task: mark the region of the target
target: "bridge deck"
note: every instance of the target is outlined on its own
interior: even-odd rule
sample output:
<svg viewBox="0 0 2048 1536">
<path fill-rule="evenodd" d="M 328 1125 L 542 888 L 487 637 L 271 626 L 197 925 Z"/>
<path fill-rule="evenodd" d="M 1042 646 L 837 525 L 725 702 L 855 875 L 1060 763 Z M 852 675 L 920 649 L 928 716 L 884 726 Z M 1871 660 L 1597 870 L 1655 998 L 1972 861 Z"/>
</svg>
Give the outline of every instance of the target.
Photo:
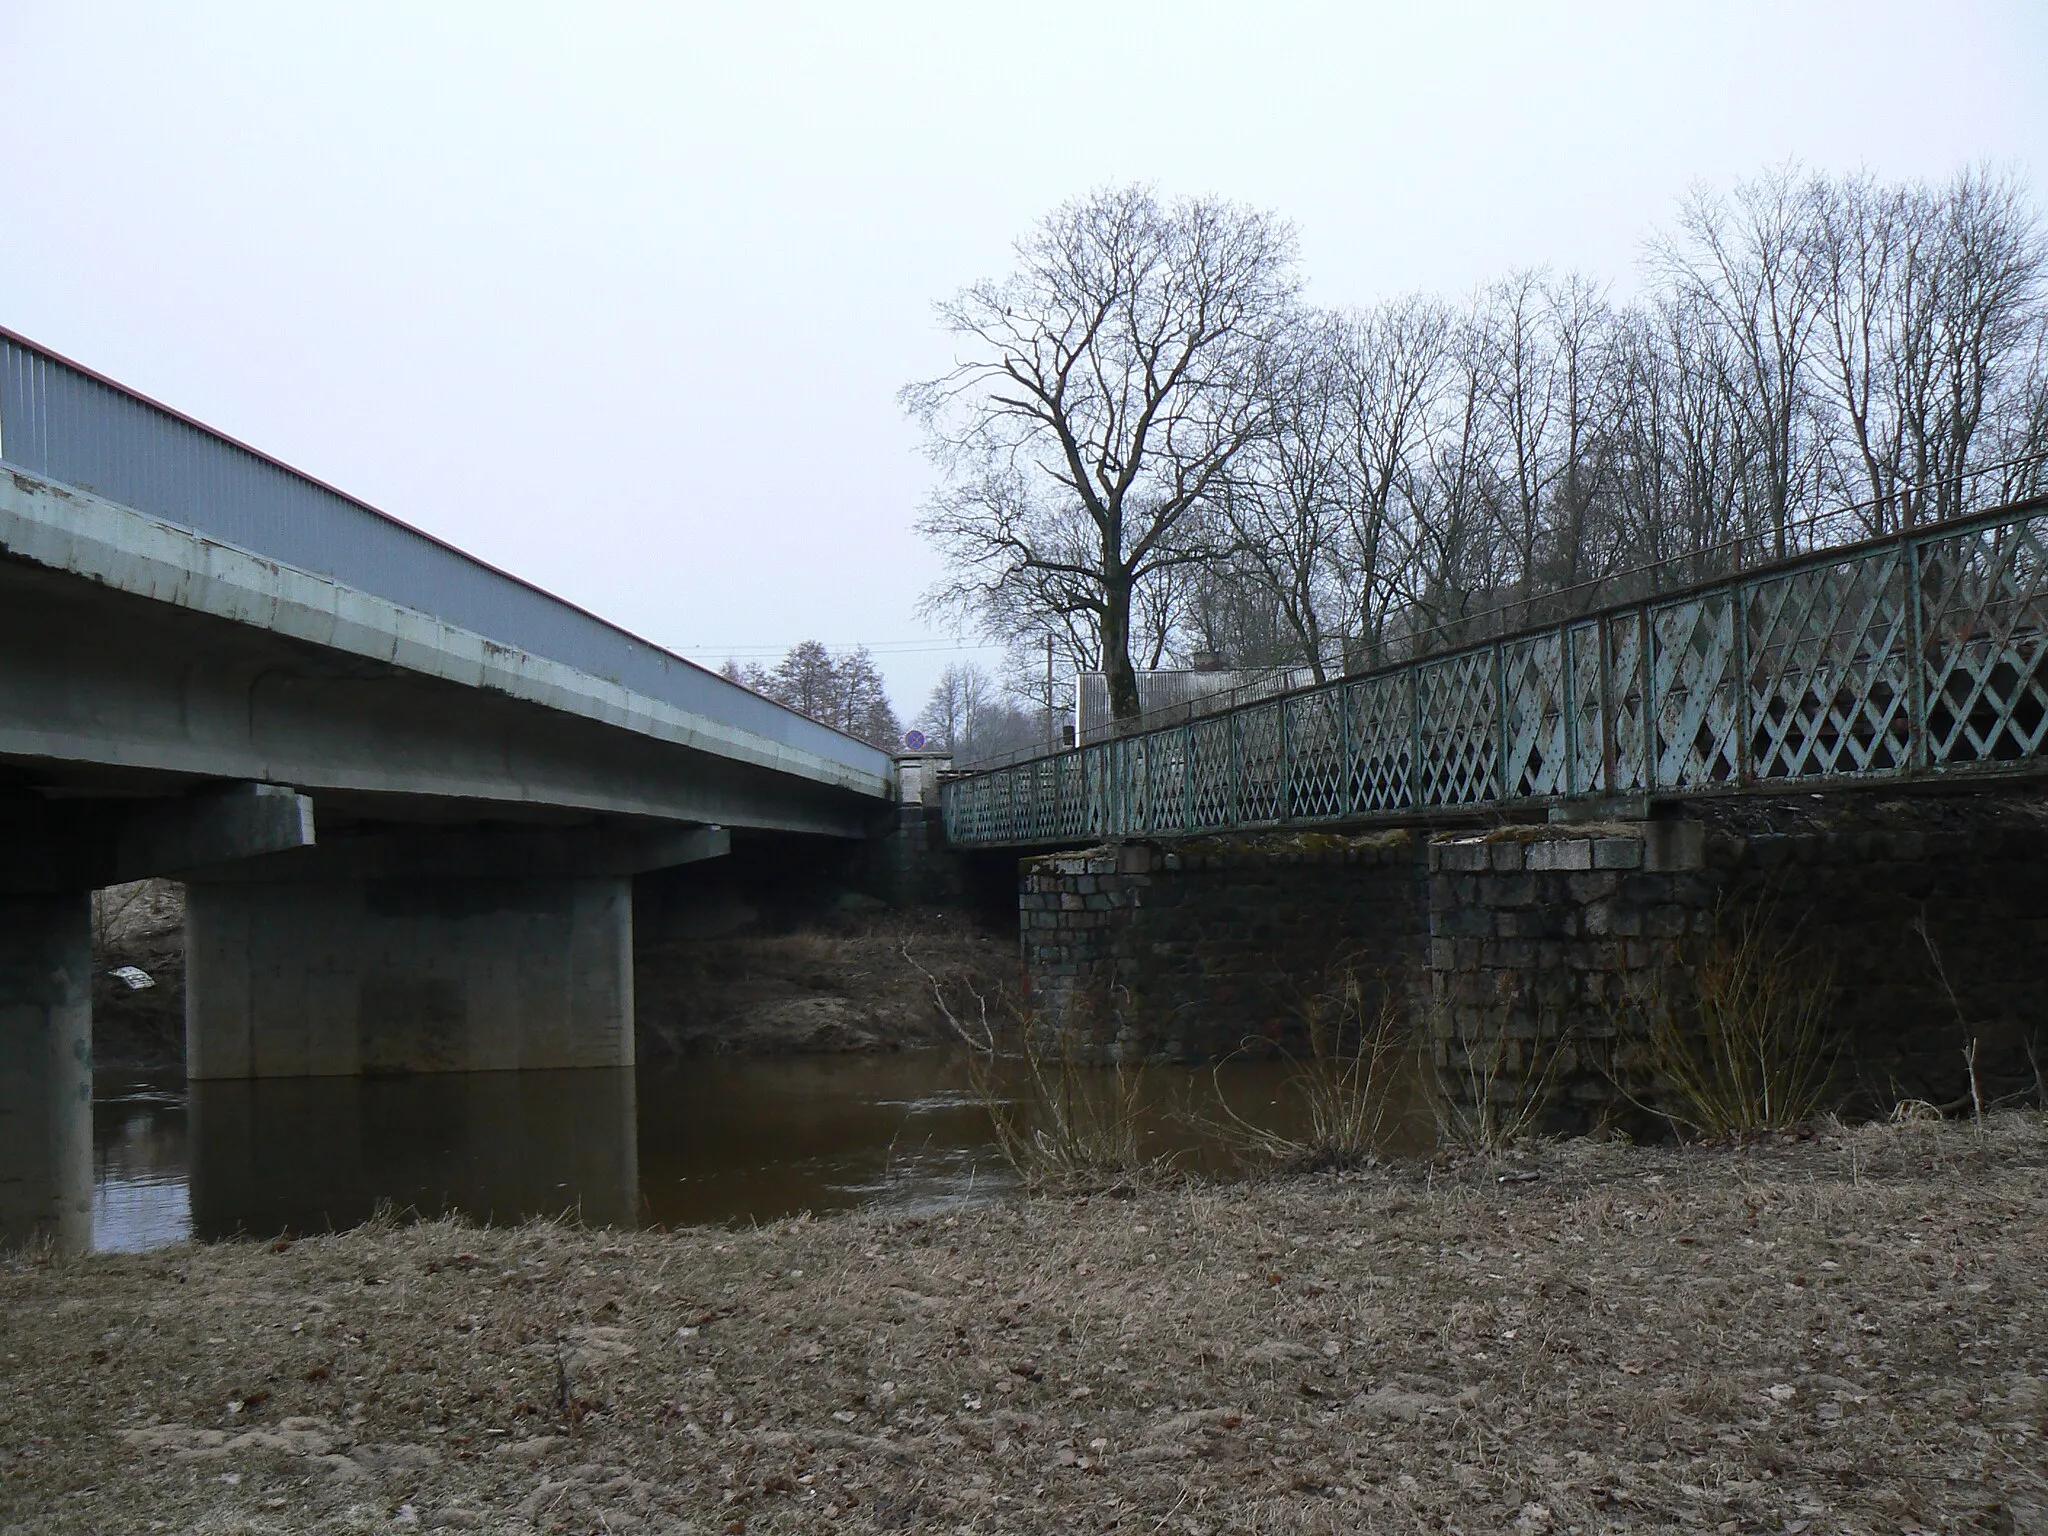
<svg viewBox="0 0 2048 1536">
<path fill-rule="evenodd" d="M 1369 820 L 1624 797 L 1672 797 L 1952 779 L 2041 770 L 2048 731 L 2048 499 L 2038 499 L 1792 560 L 1171 726 L 958 779 L 943 791 L 947 837 L 959 846 L 1022 845 Z"/>
<path fill-rule="evenodd" d="M 893 772 L 888 754 L 767 699 L 443 543 L 368 505 L 4 329 L 0 329 L 0 464 L 130 509 L 291 571 L 309 573 L 498 646 L 557 665 L 652 702 L 659 710 L 711 722 L 753 761 L 773 761 L 782 771 L 885 798 Z"/>
</svg>

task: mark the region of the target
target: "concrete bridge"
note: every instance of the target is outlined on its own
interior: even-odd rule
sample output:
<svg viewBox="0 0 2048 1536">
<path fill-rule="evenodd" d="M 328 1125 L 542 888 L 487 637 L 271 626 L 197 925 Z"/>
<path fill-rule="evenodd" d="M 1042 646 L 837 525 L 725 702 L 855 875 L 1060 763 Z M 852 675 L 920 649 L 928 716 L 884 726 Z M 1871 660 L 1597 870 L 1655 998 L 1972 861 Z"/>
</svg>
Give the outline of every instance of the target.
<svg viewBox="0 0 2048 1536">
<path fill-rule="evenodd" d="M 188 1072 L 197 1078 L 632 1064 L 632 875 L 726 853 L 733 832 L 763 831 L 847 841 L 887 825 L 894 775 L 889 755 L 768 701 L 11 333 L 0 330 L 0 1239 L 46 1230 L 71 1243 L 90 1236 L 90 891 L 153 874 L 188 881 Z"/>
</svg>

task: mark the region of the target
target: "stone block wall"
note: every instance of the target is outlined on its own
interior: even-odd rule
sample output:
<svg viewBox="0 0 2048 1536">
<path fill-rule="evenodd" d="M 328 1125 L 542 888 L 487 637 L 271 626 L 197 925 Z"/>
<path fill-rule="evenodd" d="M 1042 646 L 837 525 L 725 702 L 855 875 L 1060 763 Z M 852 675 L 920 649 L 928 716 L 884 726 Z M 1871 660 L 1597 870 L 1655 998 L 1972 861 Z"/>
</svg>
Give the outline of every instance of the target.
<svg viewBox="0 0 2048 1536">
<path fill-rule="evenodd" d="M 1629 1076 L 1632 1021 L 1644 1006 L 1684 1007 L 1688 967 L 1751 924 L 1763 924 L 1784 968 L 1824 978 L 1832 995 L 1829 1024 L 1837 1096 L 1867 1112 L 1913 1097 L 1954 1108 L 1970 1094 L 1966 1050 L 1975 1041 L 1980 1093 L 1991 1099 L 2039 1096 L 2035 1062 L 2048 1063 L 2048 823 L 2033 802 L 2003 795 L 1945 799 L 1703 805 L 1685 820 L 1597 830 L 1515 828 L 1438 840 L 1431 848 L 1429 991 L 1432 1052 L 1449 1088 L 1468 1098 L 1487 1088 L 1511 1099 L 1529 1073 L 1548 1076 L 1559 1094 L 1558 1126 L 1573 1129 L 1618 1108 L 1615 1075 Z"/>
<path fill-rule="evenodd" d="M 1094 1054 L 1195 1060 L 1224 1055 L 1251 1037 L 1299 1044 L 1306 998 L 1353 971 L 1369 991 L 1404 986 L 1411 977 L 1426 943 L 1424 840 L 1405 830 L 1364 836 L 1289 834 L 1187 839 L 1168 844 L 1133 843 L 1024 860 L 1020 912 L 1026 979 L 1035 1020 L 1088 1043 Z"/>
<path fill-rule="evenodd" d="M 1089 1042 L 1102 1056 L 1207 1057 L 1236 1048 L 1248 1035 L 1287 1040 L 1300 1025 L 1300 1001 L 1344 966 L 1403 992 L 1451 1092 L 1516 1094 L 1516 1079 L 1542 1073 L 1557 1090 L 1557 1128 L 1578 1128 L 1622 1108 L 1613 1075 L 1627 1064 L 1630 1009 L 1682 991 L 1687 963 L 1749 922 L 1765 922 L 1831 983 L 1839 1091 L 1869 1110 L 1914 1097 L 1950 1106 L 1969 1091 L 1964 1049 L 1977 1042 L 1979 1086 L 1989 1099 L 2037 1093 L 2036 1060 L 2048 1066 L 2048 802 L 2007 793 L 1889 800 L 1849 795 L 1691 806 L 1681 819 L 1593 826 L 1500 826 L 1484 832 L 1394 832 L 1365 837 L 1278 833 L 1101 848 L 1024 860 L 1020 902 L 1026 978 L 1039 1022 Z"/>
<path fill-rule="evenodd" d="M 1538 1083 L 1554 1095 L 1553 1126 L 1579 1128 L 1613 1108 L 1612 1056 L 1630 1013 L 1668 983 L 1684 943 L 1707 939 L 1717 918 L 1716 892 L 1702 873 L 1704 829 L 1699 823 L 1650 823 L 1595 827 L 1523 827 L 1434 839 L 1429 850 L 1429 948 L 1424 1015 L 1430 1056 L 1446 1092 L 1470 1105 L 1487 1098 L 1513 1104 Z"/>
<path fill-rule="evenodd" d="M 1808 801 L 1729 809 L 1707 819 L 1704 874 L 1727 912 L 1765 909 L 1775 924 L 1793 926 L 1808 957 L 1831 971 L 1845 1076 L 1866 1101 L 1880 1106 L 1909 1096 L 1952 1106 L 1969 1091 L 1963 1049 L 1976 1040 L 1980 1088 L 1992 1097 L 2037 1093 L 2034 1060 L 2048 1061 L 2048 802 L 2011 792 L 1857 802 L 1843 807 Z"/>
</svg>

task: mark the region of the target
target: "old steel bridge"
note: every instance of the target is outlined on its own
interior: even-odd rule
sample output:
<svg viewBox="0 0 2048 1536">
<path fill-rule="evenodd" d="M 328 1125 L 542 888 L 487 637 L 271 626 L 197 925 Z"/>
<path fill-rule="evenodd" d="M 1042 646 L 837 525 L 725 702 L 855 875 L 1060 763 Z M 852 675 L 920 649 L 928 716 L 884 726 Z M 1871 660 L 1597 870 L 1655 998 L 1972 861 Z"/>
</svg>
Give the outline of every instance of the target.
<svg viewBox="0 0 2048 1536">
<path fill-rule="evenodd" d="M 1037 845 L 1280 826 L 1411 820 L 1447 814 L 1529 811 L 1576 803 L 1986 779 L 2041 771 L 2048 730 L 2048 498 L 2040 498 L 1787 560 L 1196 719 L 960 778 L 944 788 L 946 836 L 958 847 Z"/>
</svg>

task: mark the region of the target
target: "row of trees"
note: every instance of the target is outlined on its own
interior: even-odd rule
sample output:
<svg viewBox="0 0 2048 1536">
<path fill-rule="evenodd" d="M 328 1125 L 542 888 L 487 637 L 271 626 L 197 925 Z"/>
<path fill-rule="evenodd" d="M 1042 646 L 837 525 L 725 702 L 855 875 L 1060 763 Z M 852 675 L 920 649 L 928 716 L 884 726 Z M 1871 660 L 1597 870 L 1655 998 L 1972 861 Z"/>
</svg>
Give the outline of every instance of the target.
<svg viewBox="0 0 2048 1536">
<path fill-rule="evenodd" d="M 1017 675 L 999 676 L 974 663 L 948 665 L 932 689 L 917 722 L 933 744 L 949 749 L 957 767 L 971 767 L 1059 744 L 1061 727 L 1070 718 L 1071 694 L 1064 691 L 1054 698 L 1050 720 L 1041 683 L 1036 698 L 1032 697 L 1032 682 Z"/>
<path fill-rule="evenodd" d="M 1937 185 L 1783 171 L 1719 197 L 1696 191 L 1644 252 L 1645 291 L 1625 304 L 1585 276 L 1517 272 L 1462 303 L 1418 295 L 1342 312 L 1303 303 L 1291 230 L 1274 216 L 1210 199 L 1164 203 L 1142 187 L 1106 190 L 1057 210 L 1017 247 L 1018 270 L 940 305 L 965 359 L 949 373 L 904 390 L 945 478 L 921 525 L 949 563 L 931 606 L 1020 644 L 1052 633 L 1076 666 L 1104 671 L 1118 717 L 1139 713 L 1134 667 L 1212 649 L 1240 664 L 1356 669 L 1589 602 L 2048 489 L 2048 242 L 2022 185 L 1976 169 Z"/>
<path fill-rule="evenodd" d="M 901 728 L 886 692 L 882 676 L 866 646 L 835 652 L 818 641 L 806 640 L 791 648 L 773 669 L 727 660 L 721 672 L 727 679 L 876 746 L 892 750 L 900 745 Z"/>
<path fill-rule="evenodd" d="M 999 676 L 972 662 L 947 666 L 914 721 L 935 746 L 946 748 L 965 766 L 1027 752 L 1057 739 L 1073 702 L 1065 685 L 1055 695 L 1050 721 L 1040 681 L 1014 672 Z M 728 660 L 720 671 L 727 679 L 888 751 L 901 747 L 903 735 L 880 672 L 866 646 L 835 652 L 818 641 L 804 641 L 791 648 L 773 668 Z"/>
</svg>

